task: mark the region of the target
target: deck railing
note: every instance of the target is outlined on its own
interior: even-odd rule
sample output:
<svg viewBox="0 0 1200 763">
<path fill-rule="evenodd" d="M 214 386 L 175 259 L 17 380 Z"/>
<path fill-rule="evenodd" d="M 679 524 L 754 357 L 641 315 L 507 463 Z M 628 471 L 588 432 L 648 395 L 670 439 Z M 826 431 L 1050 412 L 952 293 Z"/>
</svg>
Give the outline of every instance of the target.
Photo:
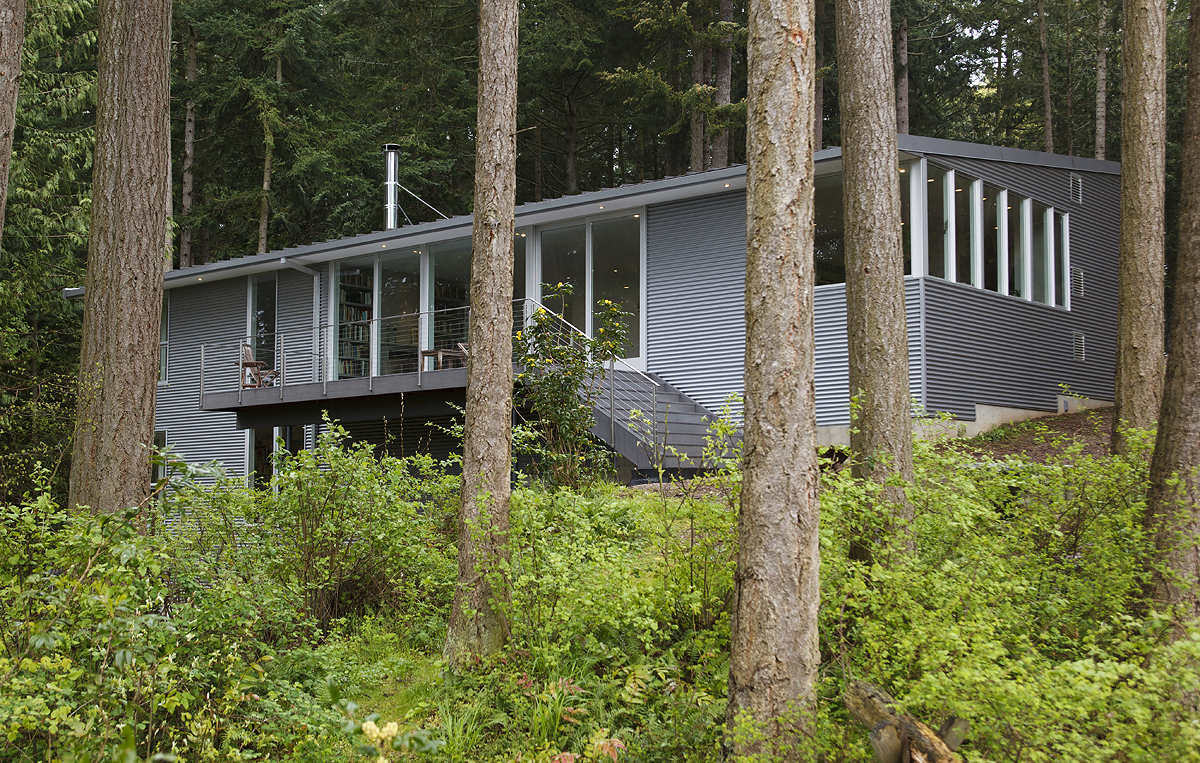
<svg viewBox="0 0 1200 763">
<path fill-rule="evenodd" d="M 328 393 L 328 382 L 363 377 L 373 391 L 375 377 L 415 373 L 419 387 L 426 373 L 465 366 L 470 307 L 466 306 L 365 320 L 321 324 L 309 329 L 248 335 L 232 341 L 201 345 L 199 394 L 201 407 L 207 394 L 237 391 L 239 405 L 246 390 L 274 389 L 283 401 L 286 387 L 320 382 Z M 594 381 L 596 388 L 579 390 L 609 417 L 609 443 L 614 442 L 618 425 L 632 431 L 657 450 L 660 441 L 657 410 L 657 382 L 621 359 L 608 361 L 605 373 Z M 514 300 L 512 334 L 529 325 L 538 310 L 549 315 L 552 341 L 580 345 L 587 340 L 586 334 L 554 311 L 532 299 Z M 257 378 L 245 361 L 250 360 L 262 371 Z M 271 376 L 263 385 L 256 380 L 263 376 Z M 514 342 L 514 363 L 520 362 Z"/>
</svg>

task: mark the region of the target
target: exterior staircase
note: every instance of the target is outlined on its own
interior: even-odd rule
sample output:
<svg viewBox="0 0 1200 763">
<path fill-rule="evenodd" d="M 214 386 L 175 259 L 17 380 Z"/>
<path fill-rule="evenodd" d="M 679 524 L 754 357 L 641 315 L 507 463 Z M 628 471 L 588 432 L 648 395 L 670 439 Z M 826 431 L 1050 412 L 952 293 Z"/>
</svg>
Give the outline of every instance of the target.
<svg viewBox="0 0 1200 763">
<path fill-rule="evenodd" d="M 660 464 L 665 470 L 690 472 L 705 467 L 703 451 L 710 421 L 716 418 L 714 413 L 655 375 L 630 370 L 612 369 L 605 376 L 594 404 L 596 423 L 592 433 L 626 459 L 638 470 L 656 470 Z"/>
</svg>

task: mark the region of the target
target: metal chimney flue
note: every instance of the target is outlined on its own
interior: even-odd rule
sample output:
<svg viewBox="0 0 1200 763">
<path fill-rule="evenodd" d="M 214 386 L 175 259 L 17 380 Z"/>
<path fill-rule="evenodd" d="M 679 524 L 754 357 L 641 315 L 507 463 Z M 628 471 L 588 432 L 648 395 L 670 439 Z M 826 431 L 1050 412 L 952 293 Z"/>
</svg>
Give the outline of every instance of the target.
<svg viewBox="0 0 1200 763">
<path fill-rule="evenodd" d="M 391 143 L 383 145 L 383 150 L 385 162 L 385 230 L 391 230 L 398 227 L 398 199 L 399 181 L 398 183 L 400 145 Z"/>
</svg>

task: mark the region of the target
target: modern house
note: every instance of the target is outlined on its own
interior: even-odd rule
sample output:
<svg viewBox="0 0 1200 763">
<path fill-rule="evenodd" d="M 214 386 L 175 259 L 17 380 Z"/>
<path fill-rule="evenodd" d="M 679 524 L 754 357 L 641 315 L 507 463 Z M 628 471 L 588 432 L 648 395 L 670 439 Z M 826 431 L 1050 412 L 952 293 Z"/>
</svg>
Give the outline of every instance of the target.
<svg viewBox="0 0 1200 763">
<path fill-rule="evenodd" d="M 405 452 L 447 453 L 455 444 L 430 422 L 448 424 L 463 396 L 472 220 L 464 216 L 167 272 L 157 416 L 158 437 L 194 461 L 220 460 L 235 473 L 263 472 L 278 436 L 292 449 L 310 444 L 325 411 L 356 436 Z M 1059 408 L 1062 392 L 1095 400 L 1112 400 L 1116 329 L 1119 165 L 1112 162 L 900 135 L 897 167 L 902 193 L 911 395 L 925 412 L 948 412 L 968 423 L 983 417 L 1013 418 Z M 522 205 L 516 215 L 516 328 L 542 300 L 541 283 L 572 283 L 572 297 L 549 305 L 578 331 L 590 332 L 595 302 L 610 298 L 632 315 L 626 360 L 614 368 L 597 407 L 597 434 L 636 467 L 649 466 L 649 453 L 665 443 L 694 455 L 704 428 L 700 417 L 716 412 L 742 385 L 744 344 L 745 168 L 738 166 Z M 844 438 L 849 423 L 840 149 L 816 154 L 816 384 L 818 425 L 827 442 Z M 657 410 L 654 433 L 630 423 L 629 409 Z"/>
</svg>

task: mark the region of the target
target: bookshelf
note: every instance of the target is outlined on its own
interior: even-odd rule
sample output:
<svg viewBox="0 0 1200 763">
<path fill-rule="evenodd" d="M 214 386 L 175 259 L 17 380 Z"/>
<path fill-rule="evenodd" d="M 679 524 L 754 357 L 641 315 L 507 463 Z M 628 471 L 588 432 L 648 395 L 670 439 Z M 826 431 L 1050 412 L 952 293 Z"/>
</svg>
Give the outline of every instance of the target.
<svg viewBox="0 0 1200 763">
<path fill-rule="evenodd" d="M 339 379 L 364 377 L 370 374 L 371 350 L 370 346 L 374 275 L 372 266 L 356 268 L 347 268 L 339 271 L 338 296 L 337 375 Z"/>
</svg>

